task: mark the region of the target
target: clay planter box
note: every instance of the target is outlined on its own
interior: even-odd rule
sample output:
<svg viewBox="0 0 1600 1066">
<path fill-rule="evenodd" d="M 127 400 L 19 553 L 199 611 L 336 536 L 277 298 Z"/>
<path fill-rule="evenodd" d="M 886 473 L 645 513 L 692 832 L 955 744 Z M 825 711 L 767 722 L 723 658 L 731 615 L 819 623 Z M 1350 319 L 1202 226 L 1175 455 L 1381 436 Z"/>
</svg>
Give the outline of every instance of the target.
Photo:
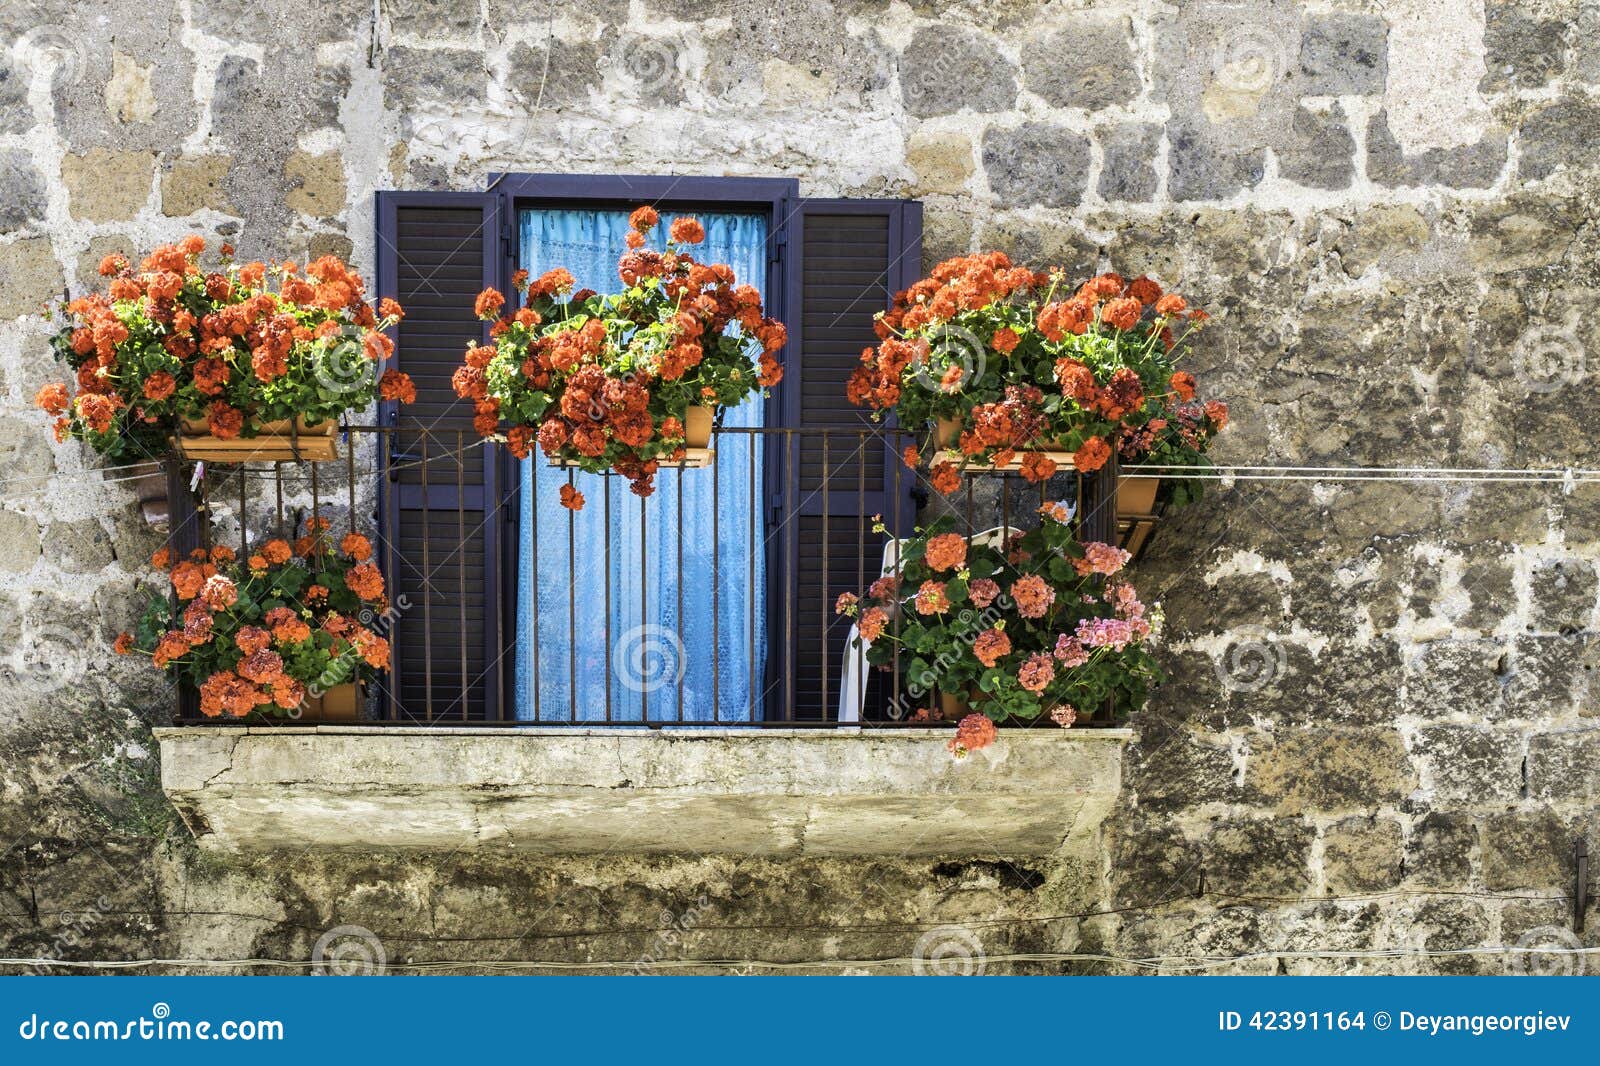
<svg viewBox="0 0 1600 1066">
<path fill-rule="evenodd" d="M 299 721 L 303 723 L 332 722 L 351 722 L 359 720 L 362 701 L 358 683 L 352 682 L 331 687 L 320 696 L 307 695 L 300 707 Z"/>
<path fill-rule="evenodd" d="M 1044 447 L 1017 450 L 1009 462 L 1002 464 L 997 464 L 968 460 L 958 447 L 962 423 L 954 419 L 938 418 L 936 422 L 935 441 L 938 450 L 929 462 L 936 463 L 943 459 L 959 465 L 965 464 L 966 469 L 973 471 L 990 471 L 1013 472 L 1021 469 L 1024 457 L 1031 453 L 1043 454 L 1049 458 L 1062 470 L 1072 468 L 1075 452 L 1061 447 L 1058 442 L 1041 441 Z"/>
<path fill-rule="evenodd" d="M 1120 517 L 1151 516 L 1155 511 L 1155 502 L 1161 483 L 1159 478 L 1145 477 L 1119 477 L 1117 492 L 1117 512 Z"/>
<path fill-rule="evenodd" d="M 332 418 L 313 425 L 301 418 L 294 420 L 275 420 L 256 425 L 256 435 L 225 440 L 212 435 L 205 421 L 185 420 L 182 433 L 176 440 L 178 450 L 187 459 L 226 463 L 257 461 L 332 460 L 338 457 L 336 446 L 337 421 Z"/>
<path fill-rule="evenodd" d="M 714 421 L 714 408 L 699 406 L 687 407 L 683 421 L 685 437 L 685 457 L 679 461 L 659 460 L 659 467 L 666 469 L 699 469 L 713 466 L 716 453 L 709 447 Z M 548 457 L 548 464 L 557 468 L 576 464 L 571 460 L 558 456 Z"/>
</svg>

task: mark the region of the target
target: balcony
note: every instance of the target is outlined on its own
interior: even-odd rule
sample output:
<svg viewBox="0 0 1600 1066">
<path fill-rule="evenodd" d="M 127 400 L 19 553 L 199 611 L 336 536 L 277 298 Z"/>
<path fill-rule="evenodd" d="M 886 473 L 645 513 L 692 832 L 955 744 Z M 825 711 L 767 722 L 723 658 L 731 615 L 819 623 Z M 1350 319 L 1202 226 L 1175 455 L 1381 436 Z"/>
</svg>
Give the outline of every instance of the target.
<svg viewBox="0 0 1600 1066">
<path fill-rule="evenodd" d="M 910 720 L 909 708 L 938 705 L 937 690 L 907 692 L 898 673 L 875 674 L 852 660 L 850 619 L 834 616 L 834 598 L 867 585 L 885 568 L 885 544 L 914 523 L 913 475 L 898 460 L 903 437 L 873 429 L 790 430 L 728 427 L 715 432 L 709 467 L 662 471 L 652 498 L 631 497 L 615 479 L 511 459 L 456 432 L 350 427 L 336 463 L 230 465 L 205 471 L 195 500 L 174 480 L 172 543 L 179 553 L 217 541 L 245 550 L 265 537 L 295 534 L 313 514 L 374 536 L 393 606 L 377 620 L 393 645 L 393 672 L 342 721 L 205 719 L 191 693 L 181 693 L 173 727 L 159 730 L 164 787 L 197 839 L 220 848 L 511 846 L 537 852 L 731 852 L 770 855 L 1045 855 L 1094 833 L 1120 790 L 1120 749 L 1132 736 L 1101 715 L 1078 728 L 1005 729 L 996 745 L 958 761 L 948 751 L 952 723 Z M 1003 477 L 990 501 L 969 487 L 950 499 L 973 527 L 1030 520 L 1045 490 Z M 1051 486 L 1051 498 L 1092 500 L 1097 486 L 1075 475 Z M 581 512 L 560 507 L 556 488 L 569 483 L 587 499 Z"/>
</svg>

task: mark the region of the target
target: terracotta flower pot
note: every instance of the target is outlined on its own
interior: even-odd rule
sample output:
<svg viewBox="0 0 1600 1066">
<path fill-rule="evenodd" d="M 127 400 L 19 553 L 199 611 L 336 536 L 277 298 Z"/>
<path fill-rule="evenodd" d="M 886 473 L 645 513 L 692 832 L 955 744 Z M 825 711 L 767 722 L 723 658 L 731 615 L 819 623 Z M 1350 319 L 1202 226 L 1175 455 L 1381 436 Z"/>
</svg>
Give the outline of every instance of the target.
<svg viewBox="0 0 1600 1066">
<path fill-rule="evenodd" d="M 938 448 L 953 448 L 958 446 L 962 425 L 961 420 L 940 417 L 936 419 L 935 443 Z"/>
<path fill-rule="evenodd" d="M 687 409 L 684 420 L 685 434 L 685 447 L 690 448 L 705 448 L 709 446 L 714 420 L 714 409 L 706 406 L 692 406 Z"/>
<path fill-rule="evenodd" d="M 181 454 L 187 459 L 229 463 L 253 461 L 331 460 L 338 457 L 336 446 L 337 421 L 333 418 L 312 425 L 302 417 L 295 420 L 273 420 L 256 425 L 256 436 L 224 439 L 211 435 L 207 421 L 186 419 L 176 444 Z"/>
<path fill-rule="evenodd" d="M 312 723 L 325 722 L 350 722 L 359 720 L 362 702 L 359 685 L 354 682 L 329 687 L 321 696 L 307 695 L 300 707 L 299 721 Z"/>
<path fill-rule="evenodd" d="M 1117 514 L 1123 517 L 1152 515 L 1154 511 L 1156 498 L 1160 485 L 1159 478 L 1137 477 L 1119 477 L 1117 489 Z"/>
<path fill-rule="evenodd" d="M 966 693 L 958 692 L 947 692 L 941 690 L 939 696 L 940 718 L 949 721 L 956 721 L 968 714 L 973 709 Z"/>
</svg>

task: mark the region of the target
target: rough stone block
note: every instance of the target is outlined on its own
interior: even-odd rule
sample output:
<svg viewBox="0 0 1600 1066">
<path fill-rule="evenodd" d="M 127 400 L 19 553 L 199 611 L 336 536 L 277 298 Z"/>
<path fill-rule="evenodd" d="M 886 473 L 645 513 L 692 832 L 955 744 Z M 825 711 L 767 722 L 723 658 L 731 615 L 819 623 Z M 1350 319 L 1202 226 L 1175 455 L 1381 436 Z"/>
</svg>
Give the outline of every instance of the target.
<svg viewBox="0 0 1600 1066">
<path fill-rule="evenodd" d="M 1369 95 L 1383 92 L 1387 73 L 1388 29 L 1386 21 L 1379 15 L 1332 13 L 1309 18 L 1301 38 L 1299 54 L 1300 92 L 1307 95 Z"/>
<path fill-rule="evenodd" d="M 1394 887 L 1401 881 L 1403 859 L 1401 830 L 1398 822 L 1388 818 L 1351 818 L 1339 822 L 1323 831 L 1323 867 L 1327 890 L 1331 895 L 1347 895 L 1386 890 Z"/>
<path fill-rule="evenodd" d="M 1277 148 L 1280 173 L 1287 179 L 1308 187 L 1335 190 L 1348 187 L 1354 174 L 1353 154 L 1355 141 L 1338 111 L 1318 112 L 1300 107 L 1294 114 L 1288 139 Z"/>
<path fill-rule="evenodd" d="M 1528 790 L 1530 797 L 1541 800 L 1578 802 L 1582 808 L 1592 811 L 1600 806 L 1600 729 L 1581 730 L 1536 734 L 1528 739 Z"/>
<path fill-rule="evenodd" d="M 1132 101 L 1141 90 L 1141 80 L 1132 45 L 1130 24 L 1125 20 L 1076 19 L 1070 24 L 1028 41 L 1023 50 L 1024 87 L 1054 107 L 1096 110 Z"/>
<path fill-rule="evenodd" d="M 919 132 L 910 139 L 906 151 L 906 163 L 916 175 L 914 187 L 921 194 L 933 193 L 962 194 L 975 171 L 973 143 L 965 134 L 948 132 Z"/>
<path fill-rule="evenodd" d="M 956 113 L 965 109 L 987 114 L 1013 109 L 1018 91 L 1016 70 L 991 38 L 976 31 L 948 25 L 920 27 L 901 56 L 899 72 L 901 92 L 907 112 L 919 118 Z"/>
<path fill-rule="evenodd" d="M 1434 805 L 1514 802 L 1521 796 L 1523 785 L 1522 765 L 1524 750 L 1521 734 L 1516 731 L 1465 725 L 1435 725 L 1420 729 L 1413 740 L 1413 751 L 1421 771 L 1423 791 Z"/>
<path fill-rule="evenodd" d="M 983 163 L 990 184 L 1002 207 L 1022 207 L 1036 204 L 1051 207 L 1070 207 L 1080 202 L 1085 188 L 1090 159 L 1089 144 L 1085 137 L 1064 127 L 1046 123 L 1028 122 L 1014 128 L 990 127 L 983 139 Z"/>
<path fill-rule="evenodd" d="M 1504 167 L 1507 156 L 1507 139 L 1504 130 L 1492 129 L 1478 142 L 1460 147 L 1428 149 L 1414 154 L 1407 154 L 1395 139 L 1388 125 L 1386 112 L 1380 111 L 1369 122 L 1367 133 L 1367 173 L 1375 183 L 1392 187 L 1441 184 L 1457 188 L 1484 188 L 1491 185 Z"/>
<path fill-rule="evenodd" d="M 1098 187 L 1099 196 L 1109 201 L 1148 202 L 1154 199 L 1159 187 L 1159 176 L 1153 165 L 1160 149 L 1161 127 L 1151 124 L 1127 124 L 1106 129 L 1098 135 L 1104 156 Z"/>
<path fill-rule="evenodd" d="M 346 188 L 342 157 L 336 152 L 315 155 L 296 151 L 285 163 L 285 177 L 289 184 L 286 201 L 291 210 L 314 217 L 327 219 L 337 217 L 345 208 Z"/>
<path fill-rule="evenodd" d="M 52 298 L 60 295 L 63 287 L 63 277 L 60 265 L 55 258 L 50 242 L 44 238 L 27 238 L 0 245 L 0 320 L 39 313 Z M 41 432 L 37 422 L 32 428 L 35 436 Z"/>
<path fill-rule="evenodd" d="M 1563 168 L 1592 166 L 1594 162 L 1591 148 L 1600 136 L 1600 107 L 1582 98 L 1565 97 L 1531 113 L 1522 122 L 1520 132 L 1521 161 L 1520 172 L 1524 178 L 1546 178 Z"/>
<path fill-rule="evenodd" d="M 1291 815 L 1310 810 L 1370 809 L 1400 803 L 1416 786 L 1416 776 L 1408 761 L 1400 735 L 1390 729 L 1333 730 L 1281 729 L 1278 735 L 1252 742 L 1245 773 L 1246 790 L 1261 804 L 1276 807 L 1281 813 Z"/>
<path fill-rule="evenodd" d="M 1220 823 L 1211 829 L 1201 846 L 1207 888 L 1221 893 L 1239 895 L 1300 895 L 1311 888 L 1307 860 L 1315 832 L 1313 828 L 1293 819 L 1242 819 Z"/>
<path fill-rule="evenodd" d="M 21 149 L 0 149 L 0 232 L 17 229 L 43 217 L 47 200 L 45 184 L 42 176 L 34 165 L 31 154 Z"/>
<path fill-rule="evenodd" d="M 175 217 L 184 217 L 202 210 L 211 210 L 228 213 L 233 210 L 228 203 L 224 183 L 232 165 L 232 157 L 224 154 L 199 156 L 187 156 L 176 159 L 161 179 L 161 197 L 163 214 Z"/>
<path fill-rule="evenodd" d="M 1568 634 L 1589 628 L 1596 610 L 1597 580 L 1594 565 L 1576 556 L 1536 563 L 1530 575 L 1530 590 L 1533 630 Z"/>
<path fill-rule="evenodd" d="M 1522 10 L 1516 0 L 1501 0 L 1486 5 L 1486 23 L 1483 36 L 1486 53 L 1484 61 L 1487 70 L 1479 86 L 1485 92 L 1540 87 L 1559 75 L 1566 51 L 1565 35 L 1568 23 L 1562 19 L 1541 18 Z"/>
<path fill-rule="evenodd" d="M 61 159 L 62 179 L 69 192 L 71 212 L 78 218 L 98 222 L 127 220 L 133 218 L 149 200 L 154 163 L 154 153 L 141 151 L 115 151 L 96 147 L 83 155 L 68 154 Z"/>
<path fill-rule="evenodd" d="M 1265 177 L 1265 148 L 1240 148 L 1228 145 L 1213 133 L 1208 125 L 1175 118 L 1168 124 L 1169 156 L 1168 193 L 1177 201 L 1224 199 L 1241 190 L 1256 186 Z"/>
<path fill-rule="evenodd" d="M 1490 816 L 1481 820 L 1482 875 L 1485 886 L 1492 890 L 1528 889 L 1565 891 L 1570 885 L 1574 835 L 1571 828 L 1558 816 L 1547 809 Z"/>
<path fill-rule="evenodd" d="M 1477 841 L 1477 834 L 1469 817 L 1463 814 L 1432 811 L 1415 820 L 1407 837 L 1403 867 L 1407 879 L 1420 885 L 1432 887 L 1449 887 L 1467 883 L 1471 876 L 1473 854 Z"/>
</svg>

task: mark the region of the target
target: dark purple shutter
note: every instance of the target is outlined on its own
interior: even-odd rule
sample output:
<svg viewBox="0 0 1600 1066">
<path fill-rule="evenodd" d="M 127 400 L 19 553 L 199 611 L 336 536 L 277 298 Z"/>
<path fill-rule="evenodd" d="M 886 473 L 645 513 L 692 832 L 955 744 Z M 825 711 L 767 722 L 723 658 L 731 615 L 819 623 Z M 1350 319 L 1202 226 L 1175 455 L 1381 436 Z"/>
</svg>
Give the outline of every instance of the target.
<svg viewBox="0 0 1600 1066">
<path fill-rule="evenodd" d="M 386 571 L 397 604 L 405 597 L 393 634 L 395 668 L 383 706 L 388 715 L 404 720 L 481 720 L 501 717 L 500 649 L 505 629 L 499 580 L 504 521 L 500 506 L 499 448 L 479 445 L 470 402 L 457 399 L 450 382 L 469 342 L 487 340 L 486 326 L 473 315 L 474 300 L 485 286 L 503 287 L 503 222 L 498 198 L 491 194 L 378 192 L 377 292 L 398 299 L 406 313 L 396 332 L 398 365 L 416 382 L 418 401 L 405 407 L 386 403 L 380 417 L 394 428 L 384 481 L 383 527 Z"/>
<path fill-rule="evenodd" d="M 877 343 L 873 317 L 921 274 L 921 204 L 912 201 L 804 199 L 789 226 L 788 297 L 799 316 L 783 386 L 783 424 L 790 427 L 835 429 L 828 437 L 802 433 L 790 444 L 779 494 L 773 606 L 773 703 L 802 720 L 831 719 L 836 715 L 840 660 L 850 621 L 833 615 L 833 599 L 875 578 L 884 539 L 871 531 L 872 515 L 882 515 L 890 530 L 905 536 L 915 518 L 910 496 L 916 477 L 899 462 L 893 446 L 874 436 L 862 450 L 857 431 L 879 429 L 846 398 L 846 385 L 863 348 Z"/>
</svg>

